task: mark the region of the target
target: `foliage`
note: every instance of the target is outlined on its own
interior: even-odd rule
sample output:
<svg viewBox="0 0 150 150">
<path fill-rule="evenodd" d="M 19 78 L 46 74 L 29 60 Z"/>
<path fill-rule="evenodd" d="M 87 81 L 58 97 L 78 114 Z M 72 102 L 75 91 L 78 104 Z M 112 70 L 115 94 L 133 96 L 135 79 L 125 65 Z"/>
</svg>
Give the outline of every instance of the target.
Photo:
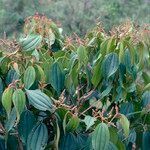
<svg viewBox="0 0 150 150">
<path fill-rule="evenodd" d="M 0 121 L 0 148 L 14 150 L 18 149 L 37 150 L 45 149 L 76 150 L 82 149 L 87 150 L 113 149 L 117 150 L 141 148 L 145 149 L 149 146 L 150 128 L 150 81 L 150 77 L 147 70 L 150 66 L 150 47 L 147 34 L 150 31 L 135 26 L 129 22 L 111 30 L 109 36 L 104 32 L 103 28 L 99 25 L 87 33 L 83 40 L 78 37 L 74 40 L 70 38 L 64 39 L 57 25 L 51 26 L 51 21 L 44 17 L 45 23 L 40 16 L 36 15 L 27 19 L 23 34 L 17 42 L 16 51 L 12 52 L 6 51 L 0 51 Z"/>
</svg>

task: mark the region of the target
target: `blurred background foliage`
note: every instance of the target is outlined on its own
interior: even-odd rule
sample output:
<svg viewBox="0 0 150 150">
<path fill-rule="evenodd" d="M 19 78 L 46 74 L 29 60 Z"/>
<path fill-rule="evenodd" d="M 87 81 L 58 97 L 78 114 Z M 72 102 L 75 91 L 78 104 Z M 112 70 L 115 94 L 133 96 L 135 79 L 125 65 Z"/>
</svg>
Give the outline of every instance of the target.
<svg viewBox="0 0 150 150">
<path fill-rule="evenodd" d="M 38 12 L 47 16 L 63 27 L 64 33 L 70 35 L 74 32 L 81 36 L 85 34 L 87 30 L 95 26 L 96 22 L 102 22 L 107 32 L 113 25 L 117 25 L 127 19 L 129 19 L 140 25 L 150 23 L 150 0 L 0 0 L 0 37 L 4 37 L 3 36 L 5 32 L 7 36 L 12 37 L 21 30 L 24 23 L 24 19 L 28 16 L 32 15 Z"/>
</svg>

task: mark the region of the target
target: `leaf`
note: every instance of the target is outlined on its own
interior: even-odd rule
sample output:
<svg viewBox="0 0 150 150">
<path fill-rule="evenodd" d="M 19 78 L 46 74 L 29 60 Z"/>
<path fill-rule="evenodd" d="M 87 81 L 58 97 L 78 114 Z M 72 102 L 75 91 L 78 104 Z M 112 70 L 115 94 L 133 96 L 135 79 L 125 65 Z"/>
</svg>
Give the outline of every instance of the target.
<svg viewBox="0 0 150 150">
<path fill-rule="evenodd" d="M 148 150 L 148 149 L 150 146 L 150 132 L 149 131 L 145 131 L 144 133 L 143 131 L 142 143 L 142 147 L 143 149 L 141 150 Z"/>
<path fill-rule="evenodd" d="M 142 78 L 143 76 L 144 82 L 147 83 L 145 84 L 150 83 L 150 75 L 146 72 L 143 71 L 142 74 Z"/>
<path fill-rule="evenodd" d="M 50 75 L 49 82 L 52 86 L 57 92 L 59 95 L 61 92 L 64 88 L 64 84 L 65 78 L 64 74 L 60 68 L 58 63 L 56 61 L 52 66 L 50 70 Z"/>
<path fill-rule="evenodd" d="M 121 125 L 123 129 L 125 137 L 128 137 L 129 135 L 129 128 L 130 124 L 126 116 L 122 114 L 121 115 L 119 122 Z"/>
<path fill-rule="evenodd" d="M 24 80 L 25 88 L 28 89 L 32 86 L 34 82 L 36 77 L 35 70 L 33 66 L 29 66 L 26 70 L 24 74 Z"/>
<path fill-rule="evenodd" d="M 8 71 L 6 78 L 6 84 L 8 85 L 15 81 L 16 80 L 20 79 L 19 78 L 19 74 L 13 69 L 12 69 Z"/>
<path fill-rule="evenodd" d="M 16 115 L 16 111 L 14 107 L 11 112 L 7 121 L 6 120 L 5 128 L 8 133 L 13 127 L 16 121 L 17 116 Z"/>
<path fill-rule="evenodd" d="M 80 120 L 77 116 L 73 115 L 70 119 L 69 121 L 66 125 L 66 131 L 68 132 L 72 132 L 76 130 L 79 125 Z"/>
<path fill-rule="evenodd" d="M 28 110 L 24 111 L 21 115 L 20 120 L 18 126 L 18 130 L 20 137 L 24 144 L 27 143 L 28 136 L 30 133 L 36 121 L 34 116 L 33 113 Z"/>
<path fill-rule="evenodd" d="M 48 138 L 48 131 L 46 125 L 43 123 L 39 123 L 35 125 L 30 134 L 28 137 L 27 142 L 27 150 L 44 150 L 47 144 Z"/>
<path fill-rule="evenodd" d="M 115 53 L 112 53 L 108 54 L 106 58 L 103 60 L 102 67 L 102 73 L 104 78 L 108 78 L 114 74 L 118 69 L 119 65 L 119 59 L 117 54 Z"/>
<path fill-rule="evenodd" d="M 18 120 L 20 117 L 20 116 L 24 109 L 26 101 L 25 93 L 20 89 L 19 89 L 15 90 L 15 92 L 13 94 L 13 98 L 12 96 L 14 106 L 16 110 Z"/>
<path fill-rule="evenodd" d="M 42 41 L 42 36 L 40 35 L 28 35 L 27 37 L 23 38 L 20 39 L 20 44 L 21 46 L 24 51 L 29 51 L 33 50 L 39 46 Z"/>
<path fill-rule="evenodd" d="M 39 52 L 35 49 L 32 53 L 31 55 L 34 57 L 35 57 L 36 61 L 39 62 L 40 57 Z"/>
<path fill-rule="evenodd" d="M 17 150 L 17 149 L 19 146 L 18 140 L 16 136 L 14 135 L 9 134 L 7 138 L 8 138 L 7 141 L 7 150 Z"/>
<path fill-rule="evenodd" d="M 52 104 L 51 100 L 46 94 L 41 91 L 42 90 L 36 89 L 38 90 L 26 90 L 26 93 L 30 103 L 32 105 L 36 108 L 43 111 L 49 110 L 50 112 L 52 109 Z"/>
<path fill-rule="evenodd" d="M 36 64 L 35 67 L 36 74 L 37 78 L 37 80 L 44 82 L 46 81 L 46 77 L 43 69 L 42 70 L 42 66 L 41 68 L 40 66 Z"/>
<path fill-rule="evenodd" d="M 86 130 L 87 130 L 94 125 L 94 124 L 97 119 L 93 117 L 89 116 L 85 116 L 84 120 L 83 121 L 86 125 Z"/>
<path fill-rule="evenodd" d="M 9 117 L 9 115 L 11 111 L 12 103 L 12 102 L 13 88 L 9 87 L 6 89 L 5 90 L 2 95 L 2 104 L 5 109 L 7 113 L 8 119 Z"/>
<path fill-rule="evenodd" d="M 116 128 L 112 127 L 109 128 L 110 136 L 110 141 L 115 144 L 118 142 L 119 137 L 118 136 L 118 132 L 117 134 L 118 130 Z"/>
<path fill-rule="evenodd" d="M 147 91 L 143 93 L 142 97 L 142 101 L 143 107 L 148 107 L 146 106 L 150 105 L 150 91 Z"/>
<path fill-rule="evenodd" d="M 67 135 L 66 133 L 60 141 L 60 144 L 59 149 L 62 150 L 77 150 L 77 141 L 75 135 L 71 133 L 67 133 Z"/>
<path fill-rule="evenodd" d="M 111 142 L 110 141 L 106 149 L 107 150 L 118 150 L 118 148 Z"/>
<path fill-rule="evenodd" d="M 131 113 L 134 112 L 134 108 L 133 103 L 129 102 L 125 103 L 123 103 L 121 104 L 120 113 L 121 113 L 127 116 L 129 116 L 127 115 Z"/>
<path fill-rule="evenodd" d="M 0 79 L 0 101 L 1 99 L 1 98 L 4 88 L 3 82 L 1 78 Z"/>
<path fill-rule="evenodd" d="M 0 150 L 6 150 L 6 147 L 5 140 L 0 138 Z"/>
<path fill-rule="evenodd" d="M 85 47 L 81 45 L 81 46 L 78 47 L 77 52 L 78 57 L 80 64 L 81 65 L 85 65 L 87 63 L 88 59 L 87 52 L 86 53 L 86 48 Z"/>
<path fill-rule="evenodd" d="M 131 143 L 133 144 L 136 143 L 137 136 L 135 130 L 131 130 L 128 138 L 127 141 L 128 144 Z"/>
<path fill-rule="evenodd" d="M 117 144 L 116 145 L 118 149 L 119 150 L 126 150 L 126 148 L 123 142 L 122 142 L 118 140 Z"/>
<path fill-rule="evenodd" d="M 99 83 L 101 79 L 101 61 L 99 61 L 94 67 L 93 71 L 93 75 L 91 80 L 93 85 L 94 85 L 96 88 Z"/>
<path fill-rule="evenodd" d="M 94 149 L 95 150 L 106 150 L 109 143 L 110 136 L 108 126 L 104 123 L 100 123 L 95 129 L 92 135 L 92 145 Z"/>
<path fill-rule="evenodd" d="M 100 99 L 104 98 L 106 95 L 107 97 L 110 92 L 112 88 L 112 85 L 110 83 L 107 88 L 100 94 Z"/>
<path fill-rule="evenodd" d="M 126 67 L 128 72 L 130 73 L 131 71 L 131 66 L 132 68 L 131 63 L 131 55 L 129 49 L 126 49 L 125 53 L 124 54 L 124 64 Z"/>
</svg>

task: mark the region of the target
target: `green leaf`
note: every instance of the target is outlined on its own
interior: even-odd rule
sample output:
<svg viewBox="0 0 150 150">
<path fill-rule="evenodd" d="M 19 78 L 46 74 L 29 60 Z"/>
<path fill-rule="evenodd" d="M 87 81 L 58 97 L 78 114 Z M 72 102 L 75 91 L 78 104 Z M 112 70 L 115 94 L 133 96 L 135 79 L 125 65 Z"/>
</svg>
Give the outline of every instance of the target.
<svg viewBox="0 0 150 150">
<path fill-rule="evenodd" d="M 87 54 L 86 49 L 85 47 L 81 45 L 81 46 L 78 47 L 77 52 L 78 58 L 81 66 L 82 65 L 83 65 L 87 63 L 88 58 Z"/>
<path fill-rule="evenodd" d="M 47 144 L 48 138 L 48 131 L 46 125 L 43 123 L 39 123 L 35 125 L 30 134 L 28 137 L 27 142 L 27 150 L 44 150 Z"/>
<path fill-rule="evenodd" d="M 24 74 L 24 80 L 25 88 L 28 89 L 32 86 L 34 82 L 36 77 L 35 70 L 33 66 L 29 66 L 26 70 Z"/>
<path fill-rule="evenodd" d="M 95 150 L 106 150 L 108 146 L 110 137 L 108 126 L 104 123 L 100 123 L 95 129 L 92 135 L 92 145 L 94 149 Z"/>
<path fill-rule="evenodd" d="M 64 84 L 65 78 L 64 74 L 59 66 L 59 65 L 56 61 L 52 66 L 50 70 L 50 75 L 49 82 L 52 86 L 57 92 L 59 95 L 61 92 L 64 88 Z"/>
<path fill-rule="evenodd" d="M 126 150 L 126 148 L 123 142 L 122 142 L 118 140 L 117 144 L 116 145 L 118 149 L 119 150 Z"/>
<path fill-rule="evenodd" d="M 37 80 L 44 82 L 45 82 L 46 78 L 44 71 L 41 66 L 40 66 L 36 64 L 35 67 L 36 74 L 37 78 Z"/>
<path fill-rule="evenodd" d="M 68 123 L 66 125 L 66 130 L 64 131 L 71 132 L 72 132 L 76 130 L 79 125 L 80 120 L 77 116 L 73 115 L 70 119 Z"/>
<path fill-rule="evenodd" d="M 20 40 L 20 44 L 23 50 L 26 51 L 30 51 L 35 49 L 41 44 L 42 40 L 42 36 L 40 35 L 29 35 L 25 38 L 21 38 Z"/>
<path fill-rule="evenodd" d="M 150 132 L 149 131 L 145 131 L 144 133 L 143 131 L 142 143 L 142 147 L 143 149 L 141 150 L 148 150 L 148 149 L 150 146 Z"/>
<path fill-rule="evenodd" d="M 0 102 L 1 100 L 1 99 L 4 88 L 3 82 L 1 78 L 0 79 Z"/>
<path fill-rule="evenodd" d="M 102 68 L 102 73 L 104 78 L 108 78 L 114 74 L 118 69 L 119 65 L 119 59 L 117 54 L 115 53 L 110 53 L 110 55 L 109 53 L 103 61 Z"/>
<path fill-rule="evenodd" d="M 13 98 L 12 96 L 14 106 L 16 110 L 18 120 L 20 117 L 20 116 L 24 109 L 26 101 L 25 93 L 20 89 L 19 89 L 15 90 L 15 92 L 13 94 Z"/>
<path fill-rule="evenodd" d="M 46 94 L 41 91 L 42 90 L 36 89 L 38 90 L 26 90 L 26 93 L 30 103 L 32 105 L 36 108 L 40 110 L 45 111 L 47 110 L 52 111 L 52 104 L 51 100 Z"/>
<path fill-rule="evenodd" d="M 109 128 L 110 136 L 110 141 L 115 144 L 117 143 L 119 137 L 118 136 L 118 132 L 117 134 L 118 130 L 116 128 L 112 127 Z"/>
<path fill-rule="evenodd" d="M 147 83 L 145 84 L 150 83 L 150 75 L 146 72 L 142 72 L 142 76 L 144 80 L 144 82 Z"/>
<path fill-rule="evenodd" d="M 129 135 L 129 129 L 130 123 L 125 115 L 121 114 L 121 116 L 119 122 L 121 125 L 123 129 L 125 137 L 128 137 Z"/>
<path fill-rule="evenodd" d="M 86 130 L 87 130 L 94 125 L 94 124 L 97 119 L 93 117 L 89 116 L 85 116 L 84 120 L 83 121 L 86 125 Z"/>
<path fill-rule="evenodd" d="M 150 105 L 150 91 L 148 91 L 144 92 L 144 94 L 142 96 L 142 101 L 143 107 L 148 107 L 146 106 Z"/>
<path fill-rule="evenodd" d="M 107 150 L 118 150 L 118 148 L 111 142 L 110 141 L 106 149 Z"/>
<path fill-rule="evenodd" d="M 28 136 L 32 129 L 36 121 L 34 116 L 33 113 L 28 110 L 24 111 L 21 115 L 20 120 L 18 126 L 18 130 L 20 137 L 24 144 L 27 143 Z"/>
<path fill-rule="evenodd" d="M 97 87 L 101 79 L 101 62 L 99 59 L 99 62 L 94 66 L 92 80 L 91 78 L 92 84 L 96 87 Z"/>
<path fill-rule="evenodd" d="M 5 90 L 2 95 L 2 104 L 5 109 L 7 113 L 8 119 L 9 117 L 9 115 L 11 111 L 12 103 L 12 102 L 13 88 L 9 87 L 6 89 Z"/>
</svg>

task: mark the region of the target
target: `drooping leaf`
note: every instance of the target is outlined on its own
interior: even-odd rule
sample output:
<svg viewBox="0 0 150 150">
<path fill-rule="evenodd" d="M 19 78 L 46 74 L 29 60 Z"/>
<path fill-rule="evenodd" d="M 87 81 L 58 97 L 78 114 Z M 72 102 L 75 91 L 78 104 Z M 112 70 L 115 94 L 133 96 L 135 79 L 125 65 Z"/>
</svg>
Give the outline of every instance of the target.
<svg viewBox="0 0 150 150">
<path fill-rule="evenodd" d="M 78 60 L 79 58 L 80 65 L 86 64 L 88 59 L 88 54 L 87 56 L 86 48 L 83 46 L 79 46 L 77 50 Z"/>
<path fill-rule="evenodd" d="M 121 125 L 124 132 L 125 137 L 128 137 L 129 135 L 129 129 L 130 123 L 126 116 L 122 114 L 121 115 L 119 122 Z"/>
<path fill-rule="evenodd" d="M 32 86 L 34 82 L 36 77 L 35 70 L 33 66 L 29 66 L 26 70 L 24 74 L 24 80 L 25 88 L 28 89 Z"/>
<path fill-rule="evenodd" d="M 18 120 L 20 117 L 20 116 L 24 109 L 26 101 L 25 93 L 20 89 L 19 89 L 15 90 L 15 92 L 13 94 L 13 98 L 12 96 L 14 106 L 16 110 Z"/>
<path fill-rule="evenodd" d="M 64 88 L 64 82 L 65 78 L 64 74 L 59 66 L 60 65 L 56 62 L 55 62 L 50 69 L 50 75 L 49 73 L 50 78 L 49 76 L 49 82 L 52 86 L 57 92 L 59 95 L 61 92 Z"/>
<path fill-rule="evenodd" d="M 7 113 L 8 118 L 10 113 L 11 112 L 12 102 L 13 88 L 9 87 L 6 89 L 5 90 L 3 93 L 2 98 L 2 104 L 5 109 Z"/>
<path fill-rule="evenodd" d="M 119 59 L 117 54 L 115 53 L 111 53 L 107 55 L 103 62 L 102 67 L 102 73 L 104 78 L 108 78 L 114 74 L 117 70 L 119 66 Z"/>
<path fill-rule="evenodd" d="M 43 111 L 49 110 L 50 112 L 52 109 L 52 104 L 51 100 L 46 94 L 41 91 L 42 90 L 36 89 L 38 90 L 26 90 L 26 93 L 30 103 L 32 105 L 36 108 Z"/>
<path fill-rule="evenodd" d="M 92 79 L 91 80 L 94 86 L 96 87 L 99 83 L 101 79 L 101 73 L 102 75 L 101 66 L 101 62 L 99 59 L 99 62 L 94 66 Z"/>
<path fill-rule="evenodd" d="M 100 123 L 95 129 L 92 135 L 92 145 L 94 149 L 95 150 L 104 150 L 108 147 L 110 136 L 108 126 L 104 123 Z"/>
<path fill-rule="evenodd" d="M 21 138 L 24 144 L 27 143 L 28 136 L 32 129 L 35 123 L 35 118 L 32 112 L 28 110 L 24 111 L 21 115 L 20 120 L 18 126 L 18 131 Z"/>
<path fill-rule="evenodd" d="M 37 124 L 36 124 L 30 133 L 27 140 L 27 150 L 44 150 L 46 146 L 48 139 L 48 131 L 46 125 L 43 123 L 39 123 Z"/>
<path fill-rule="evenodd" d="M 86 125 L 86 130 L 87 130 L 94 125 L 94 124 L 97 119 L 93 117 L 89 116 L 85 116 L 84 120 L 83 121 Z"/>
</svg>

